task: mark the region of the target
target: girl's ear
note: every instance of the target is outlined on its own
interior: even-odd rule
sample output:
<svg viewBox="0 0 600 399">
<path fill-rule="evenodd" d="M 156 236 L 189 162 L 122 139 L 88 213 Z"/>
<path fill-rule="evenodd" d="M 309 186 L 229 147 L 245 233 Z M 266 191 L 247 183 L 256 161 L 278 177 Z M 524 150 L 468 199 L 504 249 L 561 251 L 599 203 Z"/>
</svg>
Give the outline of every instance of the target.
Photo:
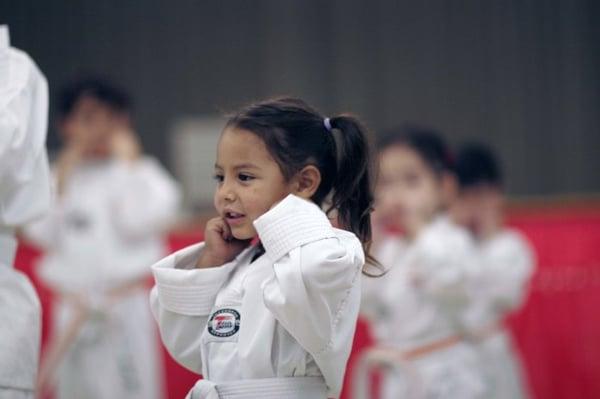
<svg viewBox="0 0 600 399">
<path fill-rule="evenodd" d="M 293 188 L 292 193 L 300 197 L 308 200 L 314 195 L 318 188 L 321 182 L 321 174 L 318 168 L 313 165 L 307 165 L 294 176 L 292 188 Z"/>
</svg>

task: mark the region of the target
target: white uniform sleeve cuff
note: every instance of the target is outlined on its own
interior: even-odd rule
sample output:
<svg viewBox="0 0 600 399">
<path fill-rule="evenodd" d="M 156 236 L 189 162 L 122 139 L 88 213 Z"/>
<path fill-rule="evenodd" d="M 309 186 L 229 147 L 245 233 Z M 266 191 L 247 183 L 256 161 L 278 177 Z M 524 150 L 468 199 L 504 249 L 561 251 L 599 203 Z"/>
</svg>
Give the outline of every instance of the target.
<svg viewBox="0 0 600 399">
<path fill-rule="evenodd" d="M 272 261 L 276 261 L 293 249 L 312 242 L 336 236 L 333 227 L 324 212 L 315 204 L 291 194 L 253 222 L 267 254 Z"/>
<path fill-rule="evenodd" d="M 158 262 L 151 267 L 155 278 L 159 302 L 166 309 L 179 314 L 194 316 L 201 316 L 209 314 L 213 306 L 217 294 L 232 269 L 236 265 L 236 260 L 220 266 L 201 269 L 195 268 L 195 264 L 205 244 L 201 243 L 183 249 Z"/>
</svg>

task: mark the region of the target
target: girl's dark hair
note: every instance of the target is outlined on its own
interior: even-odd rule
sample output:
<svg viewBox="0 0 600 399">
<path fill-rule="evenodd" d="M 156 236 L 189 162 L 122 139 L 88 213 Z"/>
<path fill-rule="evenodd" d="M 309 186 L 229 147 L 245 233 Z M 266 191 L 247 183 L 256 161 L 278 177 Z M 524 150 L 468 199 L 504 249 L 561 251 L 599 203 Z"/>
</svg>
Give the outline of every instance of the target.
<svg viewBox="0 0 600 399">
<path fill-rule="evenodd" d="M 462 146 L 458 152 L 455 169 L 460 187 L 465 188 L 486 184 L 501 188 L 503 185 L 503 176 L 500 164 L 493 150 L 489 147 L 480 143 L 467 143 Z"/>
<path fill-rule="evenodd" d="M 454 168 L 453 158 L 448 146 L 440 133 L 431 128 L 415 125 L 406 124 L 397 128 L 388 130 L 382 134 L 378 142 L 378 148 L 380 152 L 390 147 L 397 145 L 406 146 L 415 151 L 433 171 L 436 175 L 440 176 L 447 172 L 452 172 Z"/>
<path fill-rule="evenodd" d="M 373 202 L 370 155 L 366 129 L 355 117 L 348 115 L 341 115 L 329 118 L 326 123 L 325 117 L 301 100 L 293 98 L 278 98 L 249 105 L 229 118 L 226 127 L 233 127 L 250 131 L 263 140 L 270 154 L 275 160 L 286 179 L 290 179 L 305 166 L 310 165 L 317 167 L 321 175 L 321 182 L 312 199 L 317 205 L 322 206 L 326 199 L 331 202 L 326 210 L 327 214 L 336 211 L 340 226 L 354 233 L 362 241 L 368 263 L 378 264 L 369 252 L 371 241 L 371 227 L 370 218 Z"/>
</svg>

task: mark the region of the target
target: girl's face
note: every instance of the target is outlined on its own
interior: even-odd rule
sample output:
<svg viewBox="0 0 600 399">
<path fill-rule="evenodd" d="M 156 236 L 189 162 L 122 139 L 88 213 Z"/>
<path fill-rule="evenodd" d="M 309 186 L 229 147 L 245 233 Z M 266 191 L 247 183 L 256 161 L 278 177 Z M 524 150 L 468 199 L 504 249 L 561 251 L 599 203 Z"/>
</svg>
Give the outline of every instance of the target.
<svg viewBox="0 0 600 399">
<path fill-rule="evenodd" d="M 291 183 L 287 182 L 275 160 L 270 155 L 263 140 L 251 132 L 231 127 L 225 129 L 218 144 L 215 168 L 215 178 L 217 182 L 217 186 L 214 197 L 214 204 L 217 211 L 225 220 L 230 227 L 234 237 L 241 240 L 253 238 L 256 234 L 253 224 L 255 220 L 266 212 L 275 204 L 293 192 Z"/>
<path fill-rule="evenodd" d="M 377 215 L 385 223 L 397 228 L 404 230 L 407 235 L 413 236 L 425 225 L 430 221 L 442 206 L 443 191 L 442 180 L 426 163 L 418 153 L 406 145 L 393 145 L 383 150 L 379 157 L 379 178 L 376 191 Z"/>
</svg>

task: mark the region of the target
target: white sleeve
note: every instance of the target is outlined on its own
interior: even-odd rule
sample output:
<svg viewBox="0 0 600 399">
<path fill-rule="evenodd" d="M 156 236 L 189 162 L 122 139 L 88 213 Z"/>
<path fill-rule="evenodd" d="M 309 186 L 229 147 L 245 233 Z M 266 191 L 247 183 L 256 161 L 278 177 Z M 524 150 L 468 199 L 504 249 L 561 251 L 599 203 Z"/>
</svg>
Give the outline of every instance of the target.
<svg viewBox="0 0 600 399">
<path fill-rule="evenodd" d="M 26 239 L 30 241 L 34 244 L 46 250 L 56 249 L 59 245 L 62 234 L 63 218 L 63 210 L 61 206 L 53 206 L 43 217 L 39 218 L 23 227 L 22 231 Z"/>
<path fill-rule="evenodd" d="M 375 277 L 364 275 L 362 279 L 361 311 L 361 315 L 367 318 L 372 323 L 376 324 L 383 320 L 387 320 L 390 316 L 390 311 L 388 301 L 384 300 L 382 296 L 382 292 L 389 280 L 393 278 L 393 266 L 396 262 L 399 255 L 398 243 L 399 237 L 386 237 L 381 242 L 374 257 L 380 262 L 384 269 L 382 271 L 372 266 L 369 270 Z M 382 272 L 383 275 L 379 276 Z"/>
<path fill-rule="evenodd" d="M 362 316 L 369 320 L 369 323 L 376 324 L 383 319 L 385 319 L 388 313 L 386 304 L 381 298 L 382 280 L 385 276 L 379 277 L 362 276 L 361 303 L 360 310 L 361 316 Z"/>
<path fill-rule="evenodd" d="M 45 145 L 47 129 L 48 103 L 48 89 L 46 79 L 36 65 L 24 52 L 8 47 L 8 37 L 2 37 L 0 45 L 0 226 L 17 227 L 43 214 L 49 207 L 50 196 L 48 163 Z M 4 36 L 8 35 L 3 29 Z"/>
<path fill-rule="evenodd" d="M 425 236 L 418 240 L 412 272 L 416 281 L 422 288 L 424 292 L 434 298 L 442 305 L 450 311 L 457 311 L 468 305 L 470 298 L 469 288 L 472 280 L 477 277 L 477 268 L 474 245 L 467 235 L 456 231 L 441 230 L 428 232 Z"/>
<path fill-rule="evenodd" d="M 482 277 L 485 281 L 481 285 L 487 288 L 485 294 L 495 308 L 499 310 L 510 310 L 518 308 L 523 301 L 527 284 L 534 270 L 534 255 L 525 239 L 516 233 L 508 233 L 495 247 L 483 254 L 481 258 L 484 273 Z"/>
<path fill-rule="evenodd" d="M 341 389 L 346 363 L 350 352 L 360 304 L 360 274 L 365 261 L 361 244 L 353 234 L 334 229 L 324 213 L 315 204 L 291 195 L 253 222 L 268 257 L 273 263 L 273 275 L 263 283 L 263 297 L 265 305 L 279 322 L 315 360 L 324 376 L 331 396 L 337 396 Z"/>
<path fill-rule="evenodd" d="M 216 296 L 225 281 L 236 264 L 234 261 L 218 267 L 202 269 L 195 268 L 195 263 L 205 244 L 197 244 L 175 253 L 155 264 L 152 268 L 156 283 L 150 294 L 151 310 L 158 323 L 161 338 L 166 348 L 176 361 L 185 367 L 197 373 L 201 373 L 202 368 L 201 357 L 201 335 L 206 326 L 210 312 L 214 304 Z"/>
<path fill-rule="evenodd" d="M 52 198 L 50 201 L 50 209 L 42 216 L 23 226 L 22 231 L 26 239 L 46 250 L 56 249 L 60 244 L 63 229 L 65 224 L 64 219 L 65 209 L 63 201 L 57 197 L 55 190 L 52 190 Z M 51 180 L 55 183 L 56 179 L 52 175 Z"/>
<path fill-rule="evenodd" d="M 158 162 L 151 158 L 145 157 L 131 164 L 116 162 L 115 169 L 115 181 L 120 190 L 114 199 L 115 215 L 114 221 L 119 231 L 128 237 L 146 236 L 164 231 L 175 218 L 180 201 L 180 191 L 178 185 L 174 180 Z"/>
</svg>

